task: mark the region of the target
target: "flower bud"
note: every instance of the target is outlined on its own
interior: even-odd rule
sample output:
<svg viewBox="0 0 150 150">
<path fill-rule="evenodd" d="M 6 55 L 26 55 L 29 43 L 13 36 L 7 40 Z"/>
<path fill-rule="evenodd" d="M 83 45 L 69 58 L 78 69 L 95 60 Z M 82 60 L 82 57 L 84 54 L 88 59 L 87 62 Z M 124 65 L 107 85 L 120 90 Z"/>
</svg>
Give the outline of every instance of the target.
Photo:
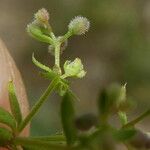
<svg viewBox="0 0 150 150">
<path fill-rule="evenodd" d="M 85 31 L 86 33 L 89 29 L 90 25 L 90 23 L 87 18 L 80 16 L 75 17 L 73 20 L 72 19 L 68 26 L 69 30 L 70 31 L 74 34 L 76 35 L 80 35 L 85 34 Z"/>
<path fill-rule="evenodd" d="M 44 8 L 43 8 L 39 10 L 38 11 L 35 15 L 35 19 L 40 23 L 47 23 L 49 19 L 49 15 L 48 11 Z"/>
<path fill-rule="evenodd" d="M 45 8 L 40 9 L 36 14 L 35 13 L 34 20 L 32 22 L 27 25 L 27 31 L 30 35 L 38 40 L 42 41 L 43 42 L 49 43 L 50 36 L 49 38 L 49 36 L 52 31 L 51 27 L 48 21 L 49 21 L 49 14 Z"/>
<path fill-rule="evenodd" d="M 65 76 L 66 75 L 68 77 L 73 76 L 79 78 L 80 78 L 84 77 L 86 73 L 83 68 L 83 65 L 80 59 L 78 58 L 76 58 L 73 62 L 69 61 L 66 61 L 64 65 Z"/>
</svg>

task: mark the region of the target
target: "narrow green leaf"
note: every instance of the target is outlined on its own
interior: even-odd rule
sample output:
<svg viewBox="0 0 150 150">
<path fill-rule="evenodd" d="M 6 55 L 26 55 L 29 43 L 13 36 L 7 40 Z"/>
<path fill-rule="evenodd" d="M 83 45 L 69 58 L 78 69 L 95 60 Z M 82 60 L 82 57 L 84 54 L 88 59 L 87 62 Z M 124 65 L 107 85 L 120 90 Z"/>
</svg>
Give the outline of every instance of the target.
<svg viewBox="0 0 150 150">
<path fill-rule="evenodd" d="M 76 130 L 74 122 L 75 116 L 74 109 L 71 97 L 69 93 L 67 92 L 63 98 L 61 105 L 61 116 L 62 124 L 65 136 L 66 136 L 67 143 L 68 145 L 72 145 L 75 142 L 76 138 Z"/>
<path fill-rule="evenodd" d="M 39 68 L 47 72 L 51 73 L 52 71 L 50 68 L 44 65 L 35 59 L 34 54 L 33 52 L 32 57 L 32 62 Z"/>
<path fill-rule="evenodd" d="M 22 120 L 22 115 L 19 104 L 16 94 L 14 85 L 12 81 L 10 81 L 8 85 L 9 99 L 11 110 L 11 111 L 13 115 L 16 120 L 16 121 L 18 124 L 18 126 L 21 122 Z"/>
<path fill-rule="evenodd" d="M 0 123 L 6 124 L 8 126 L 13 130 L 17 129 L 16 128 L 16 122 L 14 118 L 9 112 L 5 110 L 1 107 L 0 108 Z"/>
<path fill-rule="evenodd" d="M 104 114 L 108 112 L 108 100 L 107 93 L 105 89 L 104 88 L 100 94 L 99 100 L 98 101 L 98 105 L 100 114 Z"/>
<path fill-rule="evenodd" d="M 0 146 L 5 146 L 7 142 L 8 143 L 13 137 L 13 136 L 11 132 L 7 129 L 3 128 L 0 128 Z"/>
<path fill-rule="evenodd" d="M 106 89 L 103 89 L 100 94 L 98 101 L 98 107 L 100 119 L 100 121 L 102 124 L 106 124 L 107 122 L 110 110 L 110 102 L 108 98 L 107 91 Z"/>
<path fill-rule="evenodd" d="M 27 27 L 27 31 L 29 34 L 30 35 L 34 38 L 38 40 L 38 41 L 45 42 L 45 43 L 52 44 L 52 39 L 48 36 L 44 34 L 43 33 L 40 28 L 39 28 L 32 24 L 29 24 Z"/>
</svg>

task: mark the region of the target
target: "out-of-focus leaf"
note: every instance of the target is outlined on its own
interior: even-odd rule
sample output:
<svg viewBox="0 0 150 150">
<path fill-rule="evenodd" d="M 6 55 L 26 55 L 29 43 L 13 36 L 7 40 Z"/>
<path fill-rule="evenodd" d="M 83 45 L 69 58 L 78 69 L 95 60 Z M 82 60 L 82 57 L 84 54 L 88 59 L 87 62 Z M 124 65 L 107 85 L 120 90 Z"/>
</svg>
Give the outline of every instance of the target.
<svg viewBox="0 0 150 150">
<path fill-rule="evenodd" d="M 8 85 L 9 99 L 11 110 L 11 111 L 13 115 L 16 120 L 16 121 L 18 124 L 19 125 L 21 123 L 22 119 L 22 115 L 19 104 L 16 94 L 14 86 L 12 81 L 10 81 Z"/>
<path fill-rule="evenodd" d="M 0 108 L 0 123 L 6 124 L 8 126 L 13 130 L 17 129 L 16 128 L 16 122 L 14 117 L 7 111 L 1 107 Z"/>
<path fill-rule="evenodd" d="M 75 116 L 74 109 L 72 101 L 72 98 L 68 92 L 67 91 L 62 100 L 61 107 L 61 116 L 62 124 L 65 136 L 66 136 L 66 138 L 68 145 L 70 145 L 74 144 L 74 143 L 76 140 L 76 129 L 74 123 Z"/>
<path fill-rule="evenodd" d="M 102 124 L 104 124 L 108 121 L 107 120 L 109 113 L 109 104 L 108 97 L 106 89 L 103 89 L 101 93 L 100 94 L 98 101 L 98 106 L 100 118 L 102 120 L 100 120 Z"/>
<path fill-rule="evenodd" d="M 114 131 L 114 134 L 113 134 L 116 140 L 120 141 L 124 141 L 129 140 L 137 133 L 135 129 L 120 129 L 122 130 Z"/>
<path fill-rule="evenodd" d="M 128 107 L 128 102 L 126 100 L 126 90 L 125 86 L 121 86 L 117 84 L 114 84 L 110 86 L 107 89 L 103 89 L 100 95 L 98 103 L 99 109 L 100 114 L 104 116 L 104 115 L 116 113 L 120 111 L 125 111 L 129 106 Z"/>
<path fill-rule="evenodd" d="M 12 133 L 7 129 L 3 128 L 0 128 L 0 146 L 5 146 L 5 144 L 9 142 L 13 137 Z"/>
<path fill-rule="evenodd" d="M 107 93 L 105 89 L 104 88 L 100 94 L 99 101 L 98 102 L 99 110 L 100 114 L 105 114 L 107 111 L 108 106 L 108 102 Z"/>
</svg>

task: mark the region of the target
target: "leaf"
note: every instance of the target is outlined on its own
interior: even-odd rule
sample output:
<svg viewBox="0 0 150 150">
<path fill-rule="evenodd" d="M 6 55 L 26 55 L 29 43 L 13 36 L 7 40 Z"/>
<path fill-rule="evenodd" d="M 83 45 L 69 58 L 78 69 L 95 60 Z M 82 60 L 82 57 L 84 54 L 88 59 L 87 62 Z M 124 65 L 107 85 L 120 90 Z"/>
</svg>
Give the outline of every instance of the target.
<svg viewBox="0 0 150 150">
<path fill-rule="evenodd" d="M 16 94 L 14 85 L 12 81 L 10 81 L 8 85 L 9 99 L 11 110 L 12 113 L 15 119 L 19 126 L 20 122 L 21 124 L 22 119 L 22 115 L 19 104 Z"/>
<path fill-rule="evenodd" d="M 76 129 L 74 123 L 75 116 L 74 109 L 71 97 L 69 93 L 67 91 L 65 95 L 63 98 L 61 105 L 61 119 L 64 132 L 65 136 L 66 136 L 67 144 L 70 145 L 74 144 L 74 143 L 76 139 Z"/>
<path fill-rule="evenodd" d="M 12 133 L 7 129 L 3 128 L 0 128 L 0 146 L 5 146 L 6 143 L 10 141 L 13 137 Z"/>
<path fill-rule="evenodd" d="M 39 41 L 44 42 L 50 44 L 52 44 L 52 39 L 48 36 L 44 34 L 43 33 L 41 29 L 32 24 L 29 24 L 27 27 L 27 31 L 29 34 L 30 35 L 34 38 L 38 40 Z"/>
<path fill-rule="evenodd" d="M 52 71 L 50 68 L 44 65 L 35 59 L 34 54 L 33 52 L 32 57 L 32 62 L 39 68 L 47 72 L 51 73 Z"/>
<path fill-rule="evenodd" d="M 5 110 L 1 107 L 0 108 L 0 123 L 3 123 L 10 127 L 13 131 L 14 130 L 16 129 L 16 123 L 14 118 L 9 112 Z"/>
<path fill-rule="evenodd" d="M 99 109 L 100 114 L 104 114 L 107 113 L 108 109 L 108 100 L 107 93 L 105 89 L 104 88 L 100 94 L 100 95 L 98 103 Z"/>
<path fill-rule="evenodd" d="M 134 129 L 120 129 L 122 130 L 115 131 L 114 134 L 115 139 L 117 139 L 119 141 L 125 141 L 130 139 L 138 132 Z"/>
</svg>

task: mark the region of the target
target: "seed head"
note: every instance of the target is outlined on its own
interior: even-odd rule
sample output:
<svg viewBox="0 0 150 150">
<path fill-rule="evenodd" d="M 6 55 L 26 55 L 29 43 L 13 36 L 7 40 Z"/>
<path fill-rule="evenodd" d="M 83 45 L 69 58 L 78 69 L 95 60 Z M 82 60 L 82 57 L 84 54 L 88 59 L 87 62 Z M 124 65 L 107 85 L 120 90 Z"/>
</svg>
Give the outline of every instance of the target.
<svg viewBox="0 0 150 150">
<path fill-rule="evenodd" d="M 74 34 L 79 35 L 85 34 L 85 32 L 87 32 L 89 30 L 90 24 L 89 20 L 87 18 L 80 16 L 78 16 L 73 19 L 71 21 L 68 26 L 69 30 Z"/>
</svg>

